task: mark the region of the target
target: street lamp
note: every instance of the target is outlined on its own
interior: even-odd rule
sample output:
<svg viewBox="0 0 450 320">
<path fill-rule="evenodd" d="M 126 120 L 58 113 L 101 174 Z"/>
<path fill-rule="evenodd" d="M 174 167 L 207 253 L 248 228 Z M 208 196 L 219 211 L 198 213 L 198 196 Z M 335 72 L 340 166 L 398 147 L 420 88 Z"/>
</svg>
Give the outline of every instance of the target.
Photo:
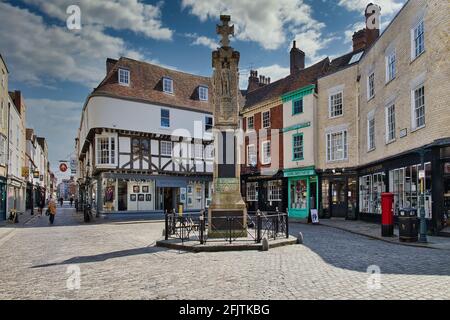
<svg viewBox="0 0 450 320">
<path fill-rule="evenodd" d="M 88 161 L 86 165 L 86 169 L 85 186 L 85 197 L 84 216 L 84 222 L 89 222 L 90 220 L 90 216 L 88 210 L 90 210 L 89 200 L 89 196 L 90 176 L 89 177 L 90 170 L 90 162 Z"/>
</svg>

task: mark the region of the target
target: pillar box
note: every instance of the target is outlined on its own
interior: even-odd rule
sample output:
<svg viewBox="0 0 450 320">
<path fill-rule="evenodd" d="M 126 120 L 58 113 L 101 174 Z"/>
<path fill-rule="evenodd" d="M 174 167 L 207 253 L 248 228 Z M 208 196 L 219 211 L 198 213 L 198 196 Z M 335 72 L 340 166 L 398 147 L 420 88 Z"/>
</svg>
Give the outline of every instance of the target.
<svg viewBox="0 0 450 320">
<path fill-rule="evenodd" d="M 385 237 L 389 237 L 393 236 L 394 226 L 394 221 L 393 204 L 394 194 L 392 193 L 382 193 L 381 195 L 382 207 L 382 236 Z"/>
</svg>

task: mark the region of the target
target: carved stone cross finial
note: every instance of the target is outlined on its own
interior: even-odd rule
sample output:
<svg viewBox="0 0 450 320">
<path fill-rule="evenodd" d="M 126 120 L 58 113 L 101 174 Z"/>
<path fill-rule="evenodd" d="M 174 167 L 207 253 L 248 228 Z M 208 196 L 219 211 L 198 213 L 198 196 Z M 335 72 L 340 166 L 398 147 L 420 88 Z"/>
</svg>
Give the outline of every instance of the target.
<svg viewBox="0 0 450 320">
<path fill-rule="evenodd" d="M 219 34 L 222 36 L 221 43 L 223 47 L 229 47 L 230 41 L 229 36 L 232 35 L 234 36 L 234 25 L 230 26 L 229 24 L 230 20 L 230 16 L 228 15 L 221 15 L 220 18 L 222 25 L 217 25 L 216 30 L 217 34 Z"/>
</svg>

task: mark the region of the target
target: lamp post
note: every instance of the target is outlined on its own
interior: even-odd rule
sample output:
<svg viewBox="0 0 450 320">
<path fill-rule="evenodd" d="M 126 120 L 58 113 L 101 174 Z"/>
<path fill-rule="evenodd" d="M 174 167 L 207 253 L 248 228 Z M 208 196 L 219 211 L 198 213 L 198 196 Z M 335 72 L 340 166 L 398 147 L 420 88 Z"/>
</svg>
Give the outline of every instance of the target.
<svg viewBox="0 0 450 320">
<path fill-rule="evenodd" d="M 425 185 L 424 187 L 425 181 L 425 166 L 424 161 L 425 153 L 430 150 L 423 148 L 419 151 L 421 163 L 421 169 L 423 170 L 423 174 L 421 178 L 420 179 L 421 186 L 420 205 L 419 204 L 420 210 L 419 208 L 420 216 L 420 222 L 419 237 L 418 241 L 422 243 L 426 243 L 427 241 L 427 234 L 426 236 L 427 230 L 425 214 L 425 189 L 424 191 Z"/>
<path fill-rule="evenodd" d="M 85 188 L 85 196 L 84 215 L 84 222 L 89 222 L 90 220 L 89 209 L 90 211 L 89 199 L 89 195 L 90 177 L 89 178 L 90 170 L 90 165 L 89 160 L 86 165 L 86 169 Z"/>
</svg>

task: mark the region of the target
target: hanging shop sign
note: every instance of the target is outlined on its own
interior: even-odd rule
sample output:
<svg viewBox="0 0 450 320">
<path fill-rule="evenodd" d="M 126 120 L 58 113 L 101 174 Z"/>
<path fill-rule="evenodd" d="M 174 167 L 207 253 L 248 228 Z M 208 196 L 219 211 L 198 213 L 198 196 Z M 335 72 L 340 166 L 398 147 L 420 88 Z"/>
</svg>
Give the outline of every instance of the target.
<svg viewBox="0 0 450 320">
<path fill-rule="evenodd" d="M 21 176 L 24 178 L 28 178 L 30 174 L 30 168 L 28 167 L 22 167 L 21 172 Z"/>
<path fill-rule="evenodd" d="M 71 174 L 76 174 L 77 170 L 77 160 L 76 156 L 72 156 L 70 160 L 70 166 Z"/>
<path fill-rule="evenodd" d="M 59 169 L 61 172 L 66 172 L 68 169 L 68 167 L 66 163 L 65 162 L 62 162 L 61 164 L 60 162 Z"/>
<path fill-rule="evenodd" d="M 34 171 L 33 174 L 33 178 L 34 178 L 38 179 L 40 175 L 40 172 L 38 171 Z"/>
</svg>

